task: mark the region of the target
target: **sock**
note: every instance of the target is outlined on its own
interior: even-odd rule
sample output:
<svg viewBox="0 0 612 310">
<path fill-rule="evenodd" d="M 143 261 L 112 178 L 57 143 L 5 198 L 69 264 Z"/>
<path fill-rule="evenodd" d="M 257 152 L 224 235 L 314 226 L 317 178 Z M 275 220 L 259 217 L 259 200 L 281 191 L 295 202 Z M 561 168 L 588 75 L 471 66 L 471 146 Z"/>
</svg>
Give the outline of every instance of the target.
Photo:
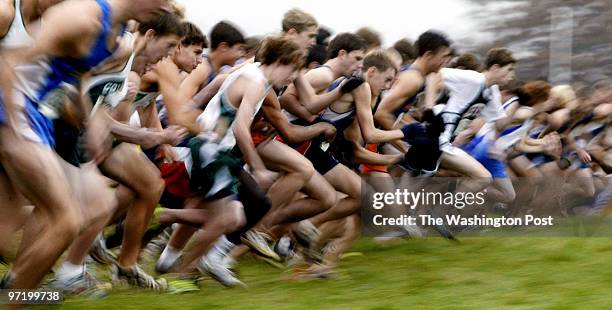
<svg viewBox="0 0 612 310">
<path fill-rule="evenodd" d="M 216 241 L 214 245 L 206 256 L 209 260 L 213 261 L 220 262 L 227 256 L 236 245 L 228 240 L 224 234 Z"/>
<path fill-rule="evenodd" d="M 160 256 L 157 263 L 170 266 L 174 264 L 181 254 L 181 251 L 175 249 L 170 246 L 166 246 Z"/>
<path fill-rule="evenodd" d="M 67 261 L 66 261 L 64 262 L 63 262 L 59 269 L 57 273 L 57 278 L 60 279 L 68 279 L 72 278 L 77 277 L 85 272 L 85 266 L 81 264 L 76 265 L 71 263 Z"/>
</svg>

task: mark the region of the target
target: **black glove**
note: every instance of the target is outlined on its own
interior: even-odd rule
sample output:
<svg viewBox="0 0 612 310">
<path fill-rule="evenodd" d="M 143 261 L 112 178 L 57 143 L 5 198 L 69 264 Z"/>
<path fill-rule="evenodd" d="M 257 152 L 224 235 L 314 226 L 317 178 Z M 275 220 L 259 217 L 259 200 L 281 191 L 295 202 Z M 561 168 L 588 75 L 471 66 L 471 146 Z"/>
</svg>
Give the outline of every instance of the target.
<svg viewBox="0 0 612 310">
<path fill-rule="evenodd" d="M 419 123 L 414 123 L 403 126 L 401 130 L 403 132 L 404 136 L 403 140 L 407 142 L 412 145 L 415 144 L 416 140 L 421 137 L 424 137 L 426 134 L 425 128 Z"/>
<path fill-rule="evenodd" d="M 351 92 L 362 84 L 364 83 L 364 79 L 362 77 L 358 76 L 351 76 L 351 77 L 347 79 L 345 83 L 341 86 L 340 91 L 343 93 L 347 93 Z"/>
</svg>

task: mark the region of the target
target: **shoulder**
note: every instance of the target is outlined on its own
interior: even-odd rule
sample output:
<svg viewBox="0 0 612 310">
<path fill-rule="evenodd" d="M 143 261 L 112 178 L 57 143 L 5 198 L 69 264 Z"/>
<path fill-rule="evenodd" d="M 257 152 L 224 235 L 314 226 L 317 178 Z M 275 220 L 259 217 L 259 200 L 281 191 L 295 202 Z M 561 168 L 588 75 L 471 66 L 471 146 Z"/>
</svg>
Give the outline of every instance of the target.
<svg viewBox="0 0 612 310">
<path fill-rule="evenodd" d="M 486 79 L 483 73 L 470 70 L 465 70 L 449 68 L 442 68 L 440 72 L 445 83 L 455 83 L 472 84 L 476 84 L 480 85 L 485 83 Z"/>
<path fill-rule="evenodd" d="M 7 0 L 0 0 L 0 37 L 4 36 L 8 31 L 13 21 L 15 14 L 14 16 L 15 11 L 11 1 Z"/>
</svg>

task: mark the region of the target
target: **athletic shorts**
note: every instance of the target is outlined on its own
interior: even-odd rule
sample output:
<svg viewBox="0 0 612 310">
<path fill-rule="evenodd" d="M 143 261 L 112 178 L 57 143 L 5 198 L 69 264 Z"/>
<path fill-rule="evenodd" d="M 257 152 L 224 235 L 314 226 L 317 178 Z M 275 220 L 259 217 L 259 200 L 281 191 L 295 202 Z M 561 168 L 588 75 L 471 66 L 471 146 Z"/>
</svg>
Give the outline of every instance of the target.
<svg viewBox="0 0 612 310">
<path fill-rule="evenodd" d="M 172 163 L 161 163 L 160 168 L 161 176 L 164 181 L 166 191 L 176 196 L 183 198 L 189 198 L 193 197 L 198 194 L 192 190 L 190 184 L 190 177 L 184 162 L 182 161 L 177 161 Z"/>
<path fill-rule="evenodd" d="M 217 200 L 229 196 L 236 195 L 239 182 L 239 172 L 242 168 L 243 164 L 240 156 L 236 156 L 231 150 L 223 151 L 219 151 L 215 150 L 218 144 L 207 142 L 197 137 L 190 140 L 189 145 L 191 152 L 193 163 L 190 184 L 191 190 L 199 194 L 207 200 Z"/>
<path fill-rule="evenodd" d="M 269 138 L 269 136 L 265 134 L 258 131 L 251 131 L 251 134 L 252 140 L 256 148 L 259 144 L 260 144 L 265 141 Z"/>
<path fill-rule="evenodd" d="M 372 172 L 378 172 L 387 173 L 388 171 L 388 167 L 384 165 L 375 165 L 364 164 L 360 165 L 360 171 L 362 174 L 366 174 Z M 370 151 L 379 153 L 378 152 L 378 144 L 367 144 L 365 148 Z"/>
<path fill-rule="evenodd" d="M 72 125 L 61 119 L 58 119 L 53 121 L 55 128 L 55 142 L 56 140 L 55 149 L 56 153 L 63 159 L 70 164 L 76 167 L 80 167 L 80 164 L 86 162 L 84 147 L 82 144 L 82 131 Z"/>
<path fill-rule="evenodd" d="M 331 170 L 337 165 L 339 164 L 339 161 L 327 151 L 320 148 L 320 143 L 313 141 L 311 146 L 309 147 L 304 156 L 311 161 L 316 171 L 323 175 L 324 175 Z"/>
<path fill-rule="evenodd" d="M 506 168 L 506 164 L 502 161 L 498 159 L 494 158 L 490 156 L 489 152 L 493 144 L 492 142 L 484 136 L 477 136 L 461 149 L 465 151 L 482 164 L 491 174 L 493 178 L 508 178 Z"/>
<path fill-rule="evenodd" d="M 25 138 L 31 141 L 53 147 L 55 143 L 53 122 L 45 116 L 37 109 L 38 105 L 20 92 L 15 90 L 13 93 L 16 105 L 22 106 L 23 110 L 19 109 L 18 115 L 15 115 L 17 124 L 16 125 L 18 133 L 22 135 Z M 3 94 L 0 93 L 0 125 L 4 125 L 7 118 Z"/>
</svg>

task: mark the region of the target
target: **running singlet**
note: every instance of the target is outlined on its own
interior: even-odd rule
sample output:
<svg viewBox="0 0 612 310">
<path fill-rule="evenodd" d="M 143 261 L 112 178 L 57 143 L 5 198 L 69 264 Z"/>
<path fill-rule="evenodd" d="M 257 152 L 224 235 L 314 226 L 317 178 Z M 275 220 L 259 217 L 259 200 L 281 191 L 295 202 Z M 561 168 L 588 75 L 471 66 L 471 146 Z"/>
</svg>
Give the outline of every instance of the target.
<svg viewBox="0 0 612 310">
<path fill-rule="evenodd" d="M 445 68 L 440 70 L 445 87 L 449 93 L 449 99 L 440 114 L 444 122 L 444 131 L 440 136 L 440 145 L 442 146 L 450 143 L 454 131 L 462 117 L 472 105 L 485 101 L 486 105 L 481 114 L 487 122 L 492 122 L 505 116 L 505 112 L 501 106 L 501 95 L 498 86 L 494 85 L 487 88 L 485 76 L 479 72 L 467 70 Z"/>
<path fill-rule="evenodd" d="M 30 119 L 30 124 L 43 144 L 53 146 L 55 142 L 52 120 L 58 118 L 59 105 L 63 104 L 64 88 L 68 85 L 76 85 L 79 81 L 79 76 L 89 71 L 114 53 L 106 46 L 112 34 L 112 12 L 107 0 L 95 0 L 101 9 L 102 14 L 100 18 L 101 32 L 95 40 L 90 51 L 86 56 L 81 58 L 65 57 L 47 57 L 39 63 L 35 64 L 35 70 L 28 70 L 27 73 L 33 75 L 25 76 L 17 67 L 17 89 L 25 95 L 25 110 Z"/>
<path fill-rule="evenodd" d="M 234 135 L 234 121 L 238 109 L 232 105 L 228 97 L 228 91 L 231 85 L 240 77 L 266 84 L 266 90 L 256 105 L 253 117 L 259 110 L 267 94 L 271 87 L 257 64 L 248 64 L 228 76 L 220 88 L 218 93 L 214 96 L 197 119 L 197 123 L 203 132 L 189 142 L 193 164 L 191 176 L 192 187 L 206 198 L 211 199 L 231 195 L 237 193 L 238 179 L 238 173 L 242 166 L 242 159 L 233 152 L 236 146 L 236 139 Z"/>
</svg>

